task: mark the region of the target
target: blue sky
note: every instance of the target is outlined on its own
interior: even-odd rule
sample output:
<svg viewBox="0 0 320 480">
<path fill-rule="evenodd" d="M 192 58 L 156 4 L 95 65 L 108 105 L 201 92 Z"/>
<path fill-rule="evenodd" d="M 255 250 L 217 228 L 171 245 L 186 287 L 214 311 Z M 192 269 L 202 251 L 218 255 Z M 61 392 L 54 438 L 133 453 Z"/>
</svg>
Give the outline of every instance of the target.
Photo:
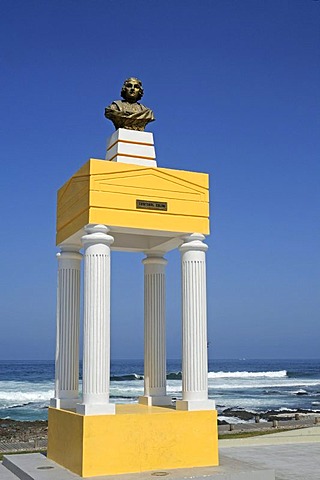
<svg viewBox="0 0 320 480">
<path fill-rule="evenodd" d="M 158 165 L 162 167 L 209 172 L 211 188 L 211 234 L 207 241 L 209 357 L 217 358 L 319 358 L 320 323 L 319 262 L 320 229 L 319 224 L 320 132 L 320 2 L 312 0 L 179 0 L 172 1 L 82 0 L 1 0 L 0 30 L 1 58 L 0 94 L 1 98 L 0 150 L 2 170 L 0 191 L 2 211 L 0 312 L 1 316 L 0 359 L 53 359 L 55 346 L 55 304 L 56 286 L 55 207 L 57 189 L 90 158 L 104 158 L 106 138 L 113 133 L 113 125 L 103 117 L 104 107 L 118 97 L 124 79 L 132 75 L 142 78 L 145 90 L 144 103 L 155 111 L 156 121 L 149 126 L 155 137 Z M 140 254 L 114 253 L 112 260 L 112 358 L 143 358 L 143 268 Z M 180 358 L 180 261 L 178 252 L 170 252 L 167 270 L 168 303 L 167 312 L 168 358 Z"/>
</svg>

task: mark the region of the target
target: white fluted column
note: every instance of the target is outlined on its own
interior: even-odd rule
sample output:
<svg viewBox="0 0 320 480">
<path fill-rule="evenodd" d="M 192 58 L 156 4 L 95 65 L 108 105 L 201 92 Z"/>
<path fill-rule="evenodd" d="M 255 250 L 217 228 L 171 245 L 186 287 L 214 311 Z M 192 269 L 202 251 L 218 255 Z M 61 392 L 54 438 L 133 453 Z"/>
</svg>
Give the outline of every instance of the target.
<svg viewBox="0 0 320 480">
<path fill-rule="evenodd" d="M 79 334 L 80 312 L 80 268 L 82 256 L 79 252 L 80 247 L 76 245 L 61 245 L 61 252 L 57 254 L 58 262 L 57 306 L 56 346 L 55 369 L 55 395 L 50 402 L 51 406 L 57 408 L 76 408 L 76 404 L 78 400 L 79 372 Z"/>
<path fill-rule="evenodd" d="M 86 234 L 82 238 L 84 249 L 84 328 L 83 351 L 83 396 L 82 403 L 77 405 L 77 413 L 88 415 L 111 414 L 115 413 L 115 405 L 109 403 L 110 363 L 110 246 L 114 240 L 108 233 L 110 229 L 104 225 L 94 225 L 90 224 L 85 227 Z"/>
<path fill-rule="evenodd" d="M 215 408 L 215 402 L 212 400 L 208 400 L 208 376 L 207 353 L 207 311 L 206 288 L 206 270 L 205 255 L 208 248 L 203 242 L 205 237 L 202 234 L 194 233 L 185 238 L 183 243 L 180 248 L 182 264 L 182 342 L 183 346 L 182 350 L 182 400 L 176 402 L 176 408 L 182 410 L 210 410 Z"/>
<path fill-rule="evenodd" d="M 165 269 L 167 262 L 163 257 L 163 252 L 147 252 L 147 257 L 143 260 L 144 268 L 144 396 L 139 398 L 139 403 L 146 405 L 155 405 L 162 406 L 171 404 L 171 397 L 166 395 L 166 346 L 165 323 Z"/>
</svg>

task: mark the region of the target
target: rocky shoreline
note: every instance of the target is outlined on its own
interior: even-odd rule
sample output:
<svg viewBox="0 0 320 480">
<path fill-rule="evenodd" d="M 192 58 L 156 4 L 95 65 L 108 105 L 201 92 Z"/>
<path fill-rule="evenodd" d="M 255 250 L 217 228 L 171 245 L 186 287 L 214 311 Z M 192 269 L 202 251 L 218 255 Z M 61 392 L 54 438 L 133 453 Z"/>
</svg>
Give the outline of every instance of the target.
<svg viewBox="0 0 320 480">
<path fill-rule="evenodd" d="M 235 424 L 238 427 L 253 427 L 257 430 L 274 426 L 272 422 L 277 421 L 284 426 L 287 422 L 289 428 L 301 428 L 311 424 L 320 422 L 320 410 L 311 412 L 307 410 L 281 410 L 281 412 L 275 410 L 271 410 L 266 412 L 252 412 L 241 409 L 233 408 L 229 408 L 220 413 L 224 420 L 218 420 L 218 425 L 222 427 Z M 8 419 L 0 419 L 0 443 L 23 443 L 27 442 L 42 443 L 47 440 L 48 426 L 48 421 L 20 421 Z"/>
<path fill-rule="evenodd" d="M 305 418 L 314 418 L 320 416 L 320 410 L 315 410 L 313 411 L 301 409 L 297 409 L 293 410 L 289 409 L 275 410 L 271 410 L 263 412 L 254 412 L 236 408 L 227 408 L 221 412 L 221 417 L 228 418 L 228 420 L 218 420 L 218 425 L 225 425 L 234 423 L 235 419 L 245 422 L 254 422 L 258 423 L 261 421 L 268 422 L 272 422 L 275 420 L 282 421 L 301 420 Z"/>
<path fill-rule="evenodd" d="M 0 442 L 10 443 L 29 442 L 36 442 L 40 440 L 47 440 L 48 422 L 46 421 L 19 421 L 7 419 L 0 419 Z"/>
</svg>

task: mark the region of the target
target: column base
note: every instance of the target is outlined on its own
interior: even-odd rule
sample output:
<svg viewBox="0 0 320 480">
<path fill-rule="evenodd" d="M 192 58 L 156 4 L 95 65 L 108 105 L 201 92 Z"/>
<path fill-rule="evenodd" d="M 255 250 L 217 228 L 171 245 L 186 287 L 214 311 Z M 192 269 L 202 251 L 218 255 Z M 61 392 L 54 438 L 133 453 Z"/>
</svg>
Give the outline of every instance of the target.
<svg viewBox="0 0 320 480">
<path fill-rule="evenodd" d="M 215 401 L 213 400 L 177 400 L 176 403 L 176 410 L 190 411 L 211 410 L 215 410 Z"/>
<path fill-rule="evenodd" d="M 55 397 L 50 399 L 50 407 L 53 407 L 59 409 L 76 409 L 77 405 L 79 401 L 79 398 L 57 398 Z"/>
<path fill-rule="evenodd" d="M 149 406 L 171 406 L 172 404 L 172 397 L 168 396 L 169 395 L 157 396 L 150 396 L 146 395 L 144 396 L 140 396 L 138 402 L 139 404 Z"/>
<path fill-rule="evenodd" d="M 104 404 L 82 404 L 78 403 L 76 406 L 76 413 L 80 414 L 81 415 L 112 415 L 116 413 L 116 408 L 115 404 L 106 403 Z"/>
</svg>

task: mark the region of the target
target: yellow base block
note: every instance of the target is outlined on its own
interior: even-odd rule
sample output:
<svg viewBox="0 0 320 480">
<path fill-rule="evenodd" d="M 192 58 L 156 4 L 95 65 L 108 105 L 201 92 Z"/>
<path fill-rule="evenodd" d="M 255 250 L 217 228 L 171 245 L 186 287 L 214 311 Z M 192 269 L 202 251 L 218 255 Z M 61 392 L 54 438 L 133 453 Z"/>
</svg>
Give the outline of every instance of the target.
<svg viewBox="0 0 320 480">
<path fill-rule="evenodd" d="M 77 474 L 84 477 L 130 473 L 154 470 L 183 468 L 218 465 L 217 411 L 177 411 L 170 408 L 158 407 L 150 407 L 134 404 L 134 405 L 117 405 L 115 415 L 84 416 L 72 412 L 53 408 L 49 408 L 48 453 L 48 458 Z"/>
</svg>

